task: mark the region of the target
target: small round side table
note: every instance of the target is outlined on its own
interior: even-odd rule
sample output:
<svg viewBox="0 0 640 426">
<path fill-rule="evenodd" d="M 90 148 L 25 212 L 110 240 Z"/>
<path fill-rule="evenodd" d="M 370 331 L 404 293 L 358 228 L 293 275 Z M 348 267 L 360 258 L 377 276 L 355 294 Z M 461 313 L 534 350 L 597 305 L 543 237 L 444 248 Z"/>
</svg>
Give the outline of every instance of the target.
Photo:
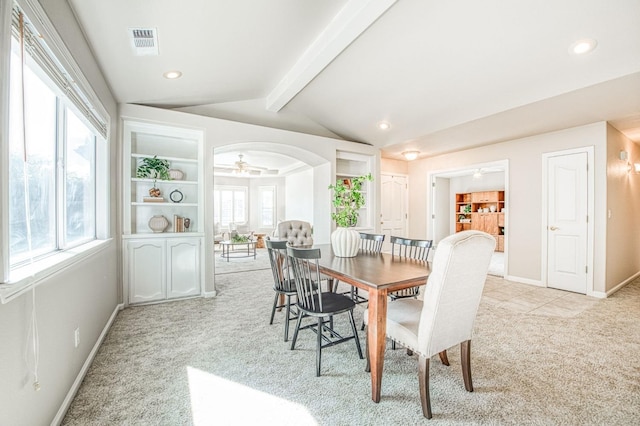
<svg viewBox="0 0 640 426">
<path fill-rule="evenodd" d="M 260 233 L 254 233 L 254 235 L 256 238 L 256 248 L 265 248 L 265 246 L 264 237 L 268 234 Z"/>
</svg>

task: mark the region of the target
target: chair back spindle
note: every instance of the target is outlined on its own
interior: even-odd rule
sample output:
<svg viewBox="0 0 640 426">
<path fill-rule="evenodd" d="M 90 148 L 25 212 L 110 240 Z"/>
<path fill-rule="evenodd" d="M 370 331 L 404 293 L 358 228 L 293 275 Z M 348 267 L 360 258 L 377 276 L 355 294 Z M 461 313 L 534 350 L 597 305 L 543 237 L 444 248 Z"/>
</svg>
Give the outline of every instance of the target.
<svg viewBox="0 0 640 426">
<path fill-rule="evenodd" d="M 423 240 L 406 238 L 391 236 L 390 239 L 392 246 L 392 255 L 401 257 L 425 261 L 427 261 L 430 250 L 432 246 L 432 240 Z M 393 300 L 401 298 L 417 297 L 419 293 L 419 287 L 414 287 L 407 289 L 389 293 L 389 295 Z"/>
<path fill-rule="evenodd" d="M 296 288 L 298 305 L 307 310 L 318 312 L 323 311 L 322 293 L 319 289 L 321 280 L 320 270 L 318 262 L 321 256 L 320 249 L 304 249 L 287 246 L 287 252 L 289 259 L 289 263 L 293 272 Z"/>
<path fill-rule="evenodd" d="M 380 253 L 382 250 L 382 246 L 385 238 L 385 234 L 376 234 L 364 233 L 360 233 L 361 242 L 360 249 L 364 251 L 375 253 Z"/>
</svg>

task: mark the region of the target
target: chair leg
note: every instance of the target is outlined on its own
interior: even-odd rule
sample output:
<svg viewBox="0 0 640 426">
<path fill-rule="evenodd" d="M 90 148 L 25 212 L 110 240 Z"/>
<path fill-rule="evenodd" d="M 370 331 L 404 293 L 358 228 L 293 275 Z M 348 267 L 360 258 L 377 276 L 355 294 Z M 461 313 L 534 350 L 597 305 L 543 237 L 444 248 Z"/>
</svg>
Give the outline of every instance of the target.
<svg viewBox="0 0 640 426">
<path fill-rule="evenodd" d="M 302 311 L 299 311 L 295 329 L 290 349 L 291 350 L 295 349 L 295 345 L 297 338 L 303 315 Z"/>
<path fill-rule="evenodd" d="M 423 355 L 419 355 L 419 375 L 420 395 L 423 414 L 427 419 L 431 419 L 432 417 L 429 389 L 429 365 L 430 359 Z"/>
<path fill-rule="evenodd" d="M 284 294 L 280 294 L 279 301 L 280 308 L 279 306 L 278 311 L 279 313 L 282 309 L 282 305 L 284 305 L 285 298 Z"/>
<path fill-rule="evenodd" d="M 461 343 L 461 361 L 463 377 L 465 388 L 468 392 L 473 392 L 473 388 L 472 381 L 470 361 L 471 342 L 472 341 L 468 340 Z"/>
<path fill-rule="evenodd" d="M 358 354 L 360 359 L 363 359 L 363 356 L 357 331 L 353 314 L 353 311 L 349 311 L 349 318 L 353 333 L 355 342 L 357 347 Z"/>
<path fill-rule="evenodd" d="M 439 355 L 441 361 L 443 365 L 449 366 L 450 364 L 448 360 L 448 358 L 446 350 L 440 352 Z"/>
<path fill-rule="evenodd" d="M 275 296 L 272 309 L 270 323 L 269 323 L 270 325 L 274 323 L 273 322 L 277 305 L 279 294 L 275 292 Z"/>
<path fill-rule="evenodd" d="M 291 296 L 287 295 L 286 298 L 286 315 L 284 327 L 284 341 L 286 342 L 288 339 L 289 326 L 291 307 Z"/>
<path fill-rule="evenodd" d="M 318 326 L 317 335 L 316 360 L 316 376 L 318 377 L 320 376 L 321 362 L 322 335 L 323 321 L 323 317 L 318 317 L 318 321 L 317 328 Z"/>
</svg>

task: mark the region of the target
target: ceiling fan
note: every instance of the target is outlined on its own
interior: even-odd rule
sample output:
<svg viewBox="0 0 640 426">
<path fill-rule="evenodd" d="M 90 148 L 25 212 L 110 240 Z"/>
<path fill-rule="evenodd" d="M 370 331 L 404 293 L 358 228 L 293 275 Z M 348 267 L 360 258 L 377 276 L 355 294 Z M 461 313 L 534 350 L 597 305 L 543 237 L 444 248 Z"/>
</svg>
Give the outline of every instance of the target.
<svg viewBox="0 0 640 426">
<path fill-rule="evenodd" d="M 243 154 L 238 154 L 239 160 L 231 165 L 214 165 L 214 173 L 231 174 L 241 176 L 277 175 L 279 170 L 271 169 L 265 167 L 255 166 L 243 161 Z"/>
</svg>

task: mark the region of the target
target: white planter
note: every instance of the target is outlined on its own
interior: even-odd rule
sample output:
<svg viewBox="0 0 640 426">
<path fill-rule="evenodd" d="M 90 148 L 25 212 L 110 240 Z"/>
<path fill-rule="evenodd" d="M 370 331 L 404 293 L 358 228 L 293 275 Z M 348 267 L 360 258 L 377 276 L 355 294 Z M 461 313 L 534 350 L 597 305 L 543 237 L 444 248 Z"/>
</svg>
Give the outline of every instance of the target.
<svg viewBox="0 0 640 426">
<path fill-rule="evenodd" d="M 360 243 L 360 233 L 352 228 L 339 227 L 331 233 L 331 243 L 335 256 L 340 257 L 354 257 L 358 254 Z"/>
</svg>

